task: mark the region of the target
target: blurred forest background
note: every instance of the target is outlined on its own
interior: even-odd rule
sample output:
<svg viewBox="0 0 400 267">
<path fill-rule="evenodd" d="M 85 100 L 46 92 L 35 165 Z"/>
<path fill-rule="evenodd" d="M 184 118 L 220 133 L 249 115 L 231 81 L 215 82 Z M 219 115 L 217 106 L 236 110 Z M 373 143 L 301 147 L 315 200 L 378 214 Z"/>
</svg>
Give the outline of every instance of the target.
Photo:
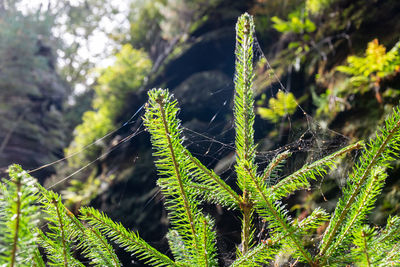
<svg viewBox="0 0 400 267">
<path fill-rule="evenodd" d="M 246 11 L 255 16 L 257 38 L 254 88 L 257 100 L 256 139 L 260 153 L 259 164 L 266 164 L 277 152 L 288 149 L 295 153 L 294 161 L 287 166 L 293 168 L 356 140 L 368 138 L 400 98 L 400 0 L 195 0 L 64 0 L 54 1 L 0 0 L 0 173 L 3 178 L 10 163 L 20 163 L 24 169 L 31 170 L 64 158 L 69 158 L 31 173 L 44 185 L 59 192 L 74 212 L 82 205 L 91 205 L 103 210 L 112 218 L 141 233 L 142 237 L 157 247 L 165 246 L 164 238 L 168 224 L 160 195 L 155 185 L 156 176 L 148 134 L 144 130 L 141 118 L 147 90 L 154 87 L 169 88 L 178 100 L 188 148 L 205 164 L 232 183 L 230 167 L 234 159 L 233 149 L 232 106 L 234 65 L 235 25 L 238 16 Z M 315 192 L 303 192 L 287 200 L 294 213 L 306 213 L 317 203 L 330 210 L 338 197 L 336 188 L 343 184 L 349 164 L 344 161 L 340 168 L 315 185 Z M 389 215 L 400 211 L 400 164 L 395 162 L 386 188 L 370 220 L 379 225 Z M 217 222 L 226 239 L 220 249 L 222 253 L 239 242 L 238 226 L 240 222 L 224 222 L 225 211 L 217 207 L 204 207 L 217 217 Z"/>
</svg>

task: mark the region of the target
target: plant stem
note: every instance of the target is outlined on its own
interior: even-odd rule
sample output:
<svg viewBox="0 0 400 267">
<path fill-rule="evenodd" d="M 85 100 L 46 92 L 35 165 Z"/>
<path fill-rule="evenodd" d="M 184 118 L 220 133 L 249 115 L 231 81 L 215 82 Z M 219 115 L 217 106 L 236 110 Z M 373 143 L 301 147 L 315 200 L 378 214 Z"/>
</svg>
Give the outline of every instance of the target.
<svg viewBox="0 0 400 267">
<path fill-rule="evenodd" d="M 362 236 L 364 243 L 364 251 L 366 258 L 367 262 L 367 266 L 370 267 L 371 265 L 369 257 L 367 250 L 367 248 L 366 235 L 364 231 L 362 231 Z"/>
<path fill-rule="evenodd" d="M 253 152 L 254 148 L 252 132 L 253 112 L 251 85 L 253 76 L 252 71 L 252 61 L 252 50 L 252 35 L 251 26 L 252 20 L 248 14 L 239 19 L 238 25 L 243 24 L 243 28 L 237 25 L 237 35 L 242 37 L 237 38 L 236 57 L 237 82 L 235 85 L 235 113 L 236 134 L 237 138 L 236 145 L 236 150 L 238 161 L 237 168 L 241 170 L 245 169 L 247 165 L 251 165 L 250 169 L 253 169 L 254 161 Z M 241 184 L 241 188 L 243 192 L 239 206 L 242 212 L 243 217 L 242 222 L 241 249 L 242 255 L 248 251 L 251 240 L 251 220 L 253 205 L 249 196 L 247 187 L 248 183 L 247 175 L 243 172 L 239 178 Z"/>
<path fill-rule="evenodd" d="M 17 187 L 17 198 L 16 205 L 17 209 L 16 211 L 15 226 L 14 233 L 12 250 L 11 255 L 11 261 L 10 266 L 13 267 L 15 264 L 17 249 L 18 239 L 19 231 L 19 227 L 21 212 L 21 181 L 19 178 L 16 182 L 15 180 Z"/>
<path fill-rule="evenodd" d="M 59 209 L 57 204 L 58 204 L 56 199 L 52 199 L 52 203 L 55 207 L 59 223 L 60 223 L 60 226 L 63 249 L 64 265 L 66 267 L 68 266 L 67 254 L 66 249 L 65 237 L 64 230 L 64 226 Z"/>
<path fill-rule="evenodd" d="M 250 239 L 251 223 L 252 209 L 252 204 L 249 203 L 248 200 L 247 192 L 244 192 L 244 201 L 240 204 L 242 211 L 243 215 L 242 228 L 242 234 L 241 251 L 242 255 L 243 255 L 248 252 L 249 248 L 249 245 L 251 241 Z"/>
<path fill-rule="evenodd" d="M 203 222 L 204 240 L 203 238 L 204 246 L 204 255 L 205 263 L 205 267 L 208 267 L 209 266 L 208 262 L 207 251 L 207 223 L 205 219 Z"/>
<path fill-rule="evenodd" d="M 189 202 L 187 197 L 186 192 L 184 189 L 182 180 L 178 164 L 175 156 L 175 152 L 173 148 L 169 130 L 166 118 L 164 107 L 162 103 L 158 102 L 160 108 L 161 116 L 165 133 L 167 140 L 170 154 L 174 168 L 175 173 L 179 185 L 180 193 L 184 203 L 185 211 L 189 221 L 192 234 L 194 242 L 194 245 L 197 251 L 198 251 L 197 239 L 197 235 L 194 227 L 194 223 L 193 216 L 190 211 Z"/>
</svg>

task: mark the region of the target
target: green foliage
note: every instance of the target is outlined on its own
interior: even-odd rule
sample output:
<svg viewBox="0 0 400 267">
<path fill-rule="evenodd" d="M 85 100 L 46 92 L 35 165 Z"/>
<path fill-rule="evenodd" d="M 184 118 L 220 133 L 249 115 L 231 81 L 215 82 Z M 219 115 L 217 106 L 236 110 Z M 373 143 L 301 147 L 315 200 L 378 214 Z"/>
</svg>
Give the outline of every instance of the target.
<svg viewBox="0 0 400 267">
<path fill-rule="evenodd" d="M 313 37 L 315 34 L 317 28 L 315 23 L 310 19 L 310 12 L 303 4 L 300 8 L 288 14 L 288 20 L 284 20 L 279 18 L 275 16 L 271 18 L 273 28 L 274 28 L 279 32 L 290 35 L 291 41 L 288 45 L 288 51 L 294 51 L 295 59 L 294 67 L 298 70 L 300 61 L 304 60 L 304 54 L 310 51 L 313 43 Z"/>
<path fill-rule="evenodd" d="M 311 33 L 315 31 L 316 29 L 316 25 L 308 18 L 307 13 L 306 13 L 299 11 L 295 11 L 291 13 L 290 13 L 287 21 L 281 19 L 277 17 L 276 16 L 271 18 L 272 22 L 274 23 L 273 27 L 278 31 L 284 33 L 297 33 L 295 34 Z"/>
<path fill-rule="evenodd" d="M 334 117 L 338 111 L 343 111 L 351 105 L 346 102 L 347 101 L 339 96 L 343 88 L 341 87 L 335 87 L 332 89 L 328 89 L 323 93 L 321 95 L 317 95 L 314 88 L 310 89 L 313 101 L 313 102 L 318 108 L 316 111 L 316 116 L 327 115 L 331 117 Z"/>
<path fill-rule="evenodd" d="M 75 128 L 74 139 L 66 151 L 67 156 L 76 153 L 102 137 L 115 128 L 115 124 L 125 103 L 126 97 L 132 92 L 139 90 L 145 84 L 147 76 L 151 68 L 151 62 L 146 53 L 140 50 L 133 49 L 131 45 L 128 44 L 123 46 L 121 50 L 116 56 L 116 60 L 115 64 L 105 69 L 102 73 L 98 80 L 98 84 L 95 88 L 96 95 L 92 104 L 94 110 L 83 113 L 83 122 Z M 98 141 L 96 144 L 82 154 L 78 156 L 71 158 L 70 163 L 76 166 L 80 166 L 96 158 L 104 145 Z"/>
<path fill-rule="evenodd" d="M 381 80 L 386 78 L 400 71 L 400 42 L 397 43 L 390 51 L 386 52 L 386 48 L 379 43 L 377 39 L 372 40 L 374 41 L 369 42 L 364 57 L 350 56 L 347 59 L 348 66 L 338 66 L 335 70 L 349 75 L 350 77 L 349 81 L 352 87 L 352 92 L 356 92 L 360 91 L 362 93 L 374 87 L 379 87 Z"/>
<path fill-rule="evenodd" d="M 169 214 L 172 229 L 174 229 L 183 242 L 184 247 L 186 247 L 186 255 L 183 255 L 177 251 L 174 251 L 183 261 L 192 265 L 196 265 L 207 266 L 206 262 L 214 266 L 216 262 L 215 234 L 212 230 L 213 226 L 213 222 L 208 216 L 204 216 L 200 211 L 196 201 L 196 195 L 190 186 L 190 177 L 186 167 L 187 158 L 185 154 L 185 150 L 182 145 L 181 130 L 179 127 L 180 122 L 176 120 L 176 116 L 178 109 L 176 108 L 177 102 L 172 100 L 171 96 L 166 90 L 151 90 L 149 93 L 149 100 L 144 120 L 146 126 L 151 134 L 151 138 L 154 150 L 154 155 L 157 156 L 156 165 L 162 177 L 157 181 L 166 199 L 165 204 Z"/>
<path fill-rule="evenodd" d="M 112 220 L 102 213 L 92 208 L 81 208 L 81 215 L 82 213 L 81 219 L 85 220 L 91 226 L 95 229 L 103 233 L 107 236 L 112 240 L 129 252 L 134 252 L 143 260 L 147 263 L 153 266 L 169 266 L 173 264 L 173 261 L 153 248 L 144 241 L 136 234 L 128 230 L 118 223 L 113 222 Z"/>
<path fill-rule="evenodd" d="M 59 195 L 42 187 L 18 165 L 14 165 L 9 168 L 10 180 L 6 180 L 1 183 L 0 201 L 1 213 L 0 222 L 1 234 L 0 249 L 1 253 L 0 262 L 1 266 L 45 266 L 42 257 L 38 251 L 38 247 L 42 247 L 46 255 L 46 264 L 52 266 L 85 266 L 73 256 L 77 249 L 95 266 L 121 266 L 112 248 L 99 230 L 86 225 L 77 219 L 62 203 Z M 38 217 L 44 219 L 48 230 L 44 232 Z"/>
<path fill-rule="evenodd" d="M 173 258 L 163 254 L 148 244 L 136 233 L 113 221 L 103 213 L 92 208 L 81 208 L 79 220 L 63 205 L 58 195 L 41 187 L 25 172 L 15 165 L 9 169 L 11 179 L 1 184 L 0 213 L 0 225 L 2 232 L 0 243 L 0 264 L 18 265 L 12 259 L 21 260 L 23 265 L 34 263 L 38 266 L 44 266 L 37 249 L 38 245 L 44 249 L 48 265 L 84 266 L 73 254 L 80 251 L 95 266 L 121 266 L 108 239 L 135 255 L 145 263 L 152 266 L 218 266 L 216 231 L 213 219 L 202 211 L 202 202 L 217 203 L 224 207 L 237 210 L 241 214 L 242 224 L 241 241 L 236 250 L 236 259 L 231 266 L 263 266 L 270 263 L 279 255 L 288 255 L 290 264 L 299 262 L 312 266 L 342 266 L 346 265 L 375 266 L 399 265 L 400 220 L 398 216 L 390 217 L 383 229 L 373 228 L 368 225 L 366 217 L 375 205 L 376 197 L 381 193 L 387 176 L 386 171 L 394 159 L 399 157 L 400 143 L 400 109 L 396 108 L 377 132 L 375 137 L 364 146 L 362 142 L 351 145 L 314 162 L 307 164 L 273 185 L 273 176 L 291 153 L 283 152 L 273 159 L 264 171 L 259 172 L 255 159 L 254 129 L 253 66 L 253 43 L 254 25 L 252 17 L 246 13 L 239 18 L 236 28 L 237 34 L 234 109 L 236 137 L 235 141 L 236 159 L 235 167 L 238 193 L 226 183 L 219 176 L 196 159 L 184 146 L 177 102 L 166 89 L 150 89 L 144 122 L 150 134 L 159 175 L 158 183 L 165 198 L 165 205 L 168 212 L 171 228 L 167 236 Z M 312 180 L 322 176 L 337 165 L 339 159 L 349 152 L 364 147 L 364 150 L 349 176 L 337 206 L 332 215 L 317 207 L 305 219 L 292 218 L 282 200 L 297 191 L 310 188 Z M 256 216 L 266 221 L 267 233 L 266 239 L 257 241 L 254 237 L 254 220 Z M 49 227 L 47 231 L 40 230 L 35 219 L 41 212 L 45 213 L 44 219 Z M 316 231 L 324 224 L 328 226 L 322 235 Z M 30 250 L 20 250 L 26 242 L 30 242 Z"/>
<path fill-rule="evenodd" d="M 184 39 L 189 32 L 193 32 L 205 22 L 208 17 L 206 13 L 219 4 L 222 0 L 156 0 L 152 1 L 133 1 L 131 4 L 131 10 L 129 15 L 130 27 L 128 37 L 121 36 L 121 39 L 131 44 L 135 48 L 143 48 L 153 56 L 157 50 L 164 45 L 170 45 L 174 46 L 181 38 Z M 167 49 L 169 51 L 172 47 Z"/>
<path fill-rule="evenodd" d="M 112 130 L 114 126 L 114 123 L 109 116 L 108 110 L 102 109 L 95 111 L 88 111 L 83 114 L 83 123 L 77 126 L 74 132 L 74 139 L 71 143 L 69 147 L 65 151 L 67 156 L 77 153 L 85 148 L 92 143 Z M 69 162 L 72 166 L 79 166 L 86 163 L 90 160 L 94 159 L 100 154 L 103 144 L 97 141 L 95 145 L 84 152 L 84 155 L 79 155 L 70 159 Z"/>
<path fill-rule="evenodd" d="M 38 200 L 37 188 L 35 186 L 36 181 L 18 166 L 14 165 L 9 168 L 10 180 L 6 180 L 0 184 L 0 264 L 8 263 L 12 266 L 18 266 L 25 265 L 32 260 L 32 256 L 37 250 L 36 242 L 38 234 L 33 231 L 38 222 L 38 208 L 37 204 Z"/>
<path fill-rule="evenodd" d="M 305 7 L 306 5 L 306 10 L 311 14 L 317 14 L 322 12 L 335 0 L 306 0 Z"/>
<path fill-rule="evenodd" d="M 39 235 L 39 243 L 45 250 L 48 255 L 50 265 L 55 266 L 62 262 L 66 266 L 83 266 L 83 264 L 73 257 L 73 239 L 77 234 L 75 230 L 72 226 L 71 218 L 68 216 L 59 196 L 55 193 L 51 191 L 42 190 L 43 193 L 41 203 L 46 214 L 46 219 L 48 222 L 48 227 L 49 231 L 45 234 L 39 228 L 37 231 Z"/>
<path fill-rule="evenodd" d="M 386 176 L 385 169 L 390 167 L 389 163 L 398 155 L 400 132 L 400 114 L 397 108 L 393 114 L 385 120 L 385 127 L 378 130 L 376 138 L 368 143 L 364 152 L 361 156 L 359 163 L 355 165 L 352 172 L 349 177 L 347 186 L 344 189 L 344 194 L 340 199 L 323 238 L 321 245 L 321 254 L 325 261 L 328 261 L 329 257 L 333 257 L 343 249 L 351 239 L 349 236 L 352 231 L 362 226 L 364 222 L 366 214 L 369 213 L 375 202 L 377 194 L 381 193 Z"/>
<path fill-rule="evenodd" d="M 104 184 L 110 184 L 115 177 L 115 175 L 111 175 L 103 176 L 100 178 L 96 177 L 96 173 L 94 169 L 89 175 L 85 177 L 85 182 L 80 179 L 74 179 L 69 182 L 69 186 L 65 190 L 61 191 L 62 197 L 65 202 L 66 206 L 70 207 L 77 204 L 82 205 L 87 205 L 96 197 L 100 195 L 104 192 L 105 188 Z"/>
<path fill-rule="evenodd" d="M 146 54 L 141 50 L 134 49 L 131 45 L 128 44 L 123 46 L 119 53 L 116 54 L 116 60 L 114 64 L 104 70 L 98 80 L 98 85 L 95 89 L 97 96 L 94 102 L 94 108 L 99 108 L 107 103 L 106 98 L 115 97 L 120 107 L 127 93 L 138 90 L 142 86 L 151 67 L 151 62 Z"/>
<path fill-rule="evenodd" d="M 347 59 L 347 65 L 338 66 L 329 74 L 324 77 L 319 76 L 318 79 L 322 81 L 330 79 L 340 72 L 346 74 L 346 78 L 341 80 L 329 88 L 319 96 L 312 89 L 311 91 L 314 103 L 318 106 L 317 115 L 325 114 L 329 117 L 334 117 L 335 113 L 352 107 L 348 100 L 350 96 L 358 93 L 363 94 L 367 92 L 373 91 L 378 102 L 383 103 L 385 98 L 391 100 L 398 97 L 399 94 L 397 90 L 384 86 L 384 82 L 391 81 L 400 72 L 400 42 L 397 42 L 391 50 L 387 51 L 384 45 L 380 44 L 376 38 L 373 41 L 369 42 L 364 54 L 364 56 L 349 56 Z"/>
<path fill-rule="evenodd" d="M 298 105 L 296 100 L 293 94 L 289 92 L 288 93 L 282 92 L 284 91 L 279 91 L 276 96 L 276 98 L 270 98 L 268 104 L 268 108 L 260 107 L 257 108 L 257 113 L 262 117 L 260 118 L 266 119 L 276 124 L 281 118 L 294 114 L 296 110 Z M 262 95 L 262 100 L 265 100 L 265 95 L 266 94 Z"/>
<path fill-rule="evenodd" d="M 386 228 L 379 230 L 372 228 L 368 225 L 358 228 L 354 233 L 353 246 L 350 253 L 347 255 L 343 255 L 339 257 L 341 261 L 349 263 L 356 262 L 356 266 L 383 266 L 382 262 L 386 263 L 391 266 L 396 266 L 400 263 L 399 250 L 398 246 L 393 246 L 394 243 L 398 243 L 400 235 L 398 229 L 400 221 L 400 217 L 389 217 L 387 221 Z"/>
</svg>

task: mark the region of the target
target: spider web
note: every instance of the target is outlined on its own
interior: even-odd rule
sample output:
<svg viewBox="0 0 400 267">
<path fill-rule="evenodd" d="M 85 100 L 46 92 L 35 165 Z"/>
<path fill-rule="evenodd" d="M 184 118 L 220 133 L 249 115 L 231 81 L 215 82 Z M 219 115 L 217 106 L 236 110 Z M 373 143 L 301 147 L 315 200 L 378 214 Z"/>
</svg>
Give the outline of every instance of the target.
<svg viewBox="0 0 400 267">
<path fill-rule="evenodd" d="M 256 121 L 255 138 L 258 148 L 256 154 L 256 160 L 261 172 L 276 155 L 285 151 L 292 151 L 292 156 L 282 171 L 273 182 L 277 182 L 286 175 L 298 169 L 306 163 L 310 163 L 323 157 L 345 146 L 351 139 L 318 123 L 312 116 L 312 103 L 307 103 L 305 108 L 296 100 L 297 105 L 295 114 L 286 114 L 277 123 L 272 123 L 257 116 Z M 234 144 L 234 122 L 232 112 L 229 123 L 218 118 L 227 115 L 222 112 L 232 106 L 232 99 L 220 99 L 222 104 L 220 108 L 212 115 L 201 131 L 192 129 L 183 124 L 184 143 L 194 155 L 200 158 L 208 167 L 213 169 L 228 181 L 234 178 L 235 149 Z M 39 170 L 65 161 L 84 152 L 91 147 L 119 134 L 121 130 L 125 130 L 129 127 L 131 131 L 130 134 L 120 139 L 96 159 L 77 169 L 64 177 L 58 177 L 47 185 L 48 190 L 66 182 L 71 178 L 96 164 L 104 159 L 123 144 L 127 142 L 135 142 L 135 138 L 145 131 L 141 118 L 144 111 L 144 102 L 125 123 L 78 151 L 66 157 L 29 171 L 33 173 Z M 282 81 L 275 72 L 261 48 L 256 38 L 255 40 L 254 51 L 254 67 L 263 59 L 266 63 L 260 79 L 268 82 L 268 86 L 262 90 L 267 96 L 266 100 L 275 97 L 280 90 L 286 94 L 293 92 L 297 99 L 307 91 L 292 84 L 291 72 L 286 76 L 286 81 Z M 228 83 L 223 87 L 208 93 L 210 98 L 219 98 L 227 92 L 233 92 L 232 83 Z M 256 92 L 255 96 L 257 103 L 261 95 Z M 320 190 L 322 182 L 314 185 Z M 272 111 L 275 107 L 269 107 Z M 273 132 L 275 136 L 270 137 Z"/>
<path fill-rule="evenodd" d="M 260 171 L 277 155 L 285 151 L 290 151 L 294 156 L 289 160 L 285 169 L 275 181 L 276 182 L 288 174 L 298 169 L 305 164 L 310 163 L 330 154 L 345 146 L 350 142 L 349 138 L 338 132 L 329 129 L 326 125 L 322 125 L 311 116 L 312 110 L 312 103 L 308 103 L 308 107 L 304 107 L 296 100 L 297 105 L 296 112 L 292 115 L 288 114 L 281 118 L 279 122 L 275 123 L 264 120 L 257 116 L 256 121 L 256 129 L 255 138 L 258 148 L 256 154 L 256 160 L 260 167 Z M 234 179 L 234 164 L 235 160 L 234 133 L 234 123 L 233 119 L 226 125 L 220 133 L 216 134 L 210 134 L 214 128 L 221 128 L 216 121 L 219 112 L 216 112 L 209 121 L 207 131 L 202 132 L 196 131 L 184 126 L 185 145 L 191 150 L 197 151 L 193 154 L 207 160 L 208 167 L 213 168 L 217 174 L 228 174 L 225 178 L 226 180 Z M 279 79 L 268 60 L 261 49 L 259 44 L 256 40 L 254 50 L 255 66 L 263 59 L 266 63 L 267 68 L 263 72 L 265 79 L 270 81 L 268 86 L 263 91 L 268 95 L 267 100 L 276 96 L 280 90 L 287 94 L 290 93 L 289 87 L 299 91 L 302 89 L 290 84 L 285 86 L 283 81 Z M 210 98 L 213 97 L 222 90 L 230 90 L 228 87 L 214 92 L 210 92 Z M 302 92 L 293 92 L 297 98 L 307 91 L 303 89 Z M 267 137 L 270 132 L 279 133 L 274 137 Z M 228 100 L 224 100 L 223 107 L 227 104 Z M 288 77 L 286 83 L 290 83 L 291 78 Z M 316 184 L 315 186 L 320 189 L 321 184 Z M 261 130 L 263 134 L 257 133 L 257 130 Z M 256 95 L 256 103 L 260 96 Z M 265 127 L 266 130 L 261 129 Z"/>
</svg>

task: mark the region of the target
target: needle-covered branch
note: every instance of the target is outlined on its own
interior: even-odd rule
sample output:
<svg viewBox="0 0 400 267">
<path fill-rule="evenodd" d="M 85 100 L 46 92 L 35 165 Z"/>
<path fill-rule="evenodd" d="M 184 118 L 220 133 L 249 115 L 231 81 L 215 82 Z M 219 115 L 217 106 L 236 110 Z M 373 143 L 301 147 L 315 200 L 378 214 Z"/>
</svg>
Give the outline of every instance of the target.
<svg viewBox="0 0 400 267">
<path fill-rule="evenodd" d="M 268 190 L 269 191 L 268 195 L 270 195 L 272 200 L 279 200 L 295 192 L 295 191 L 310 187 L 309 180 L 315 180 L 319 177 L 321 177 L 327 173 L 327 171 L 334 168 L 341 157 L 353 150 L 360 149 L 363 147 L 363 142 L 360 142 L 347 146 L 338 151 L 331 154 L 321 159 L 310 164 L 305 164 L 302 168 L 290 175 L 286 177 L 279 182 Z"/>
<path fill-rule="evenodd" d="M 116 223 L 103 213 L 99 211 L 92 208 L 81 208 L 81 218 L 92 226 L 101 231 L 105 235 L 120 246 L 124 248 L 129 252 L 133 252 L 138 258 L 143 260 L 144 262 L 153 266 L 180 266 L 174 263 L 169 257 L 161 253 L 147 243 L 139 237 L 139 235 L 129 230 L 128 230 L 119 223 Z"/>
<path fill-rule="evenodd" d="M 39 207 L 37 206 L 38 198 L 37 188 L 34 187 L 36 180 L 32 177 L 18 165 L 11 165 L 8 170 L 10 178 L 9 180 L 3 180 L 0 184 L 0 265 L 15 266 L 20 266 L 25 262 L 29 262 L 37 249 L 36 241 L 38 236 L 33 230 L 38 222 L 38 218 L 40 214 Z"/>
<path fill-rule="evenodd" d="M 151 135 L 151 139 L 154 151 L 153 155 L 156 157 L 156 164 L 160 177 L 158 183 L 166 199 L 165 203 L 168 210 L 171 226 L 179 233 L 191 255 L 192 264 L 200 264 L 203 262 L 211 263 L 215 261 L 215 237 L 212 233 L 213 223 L 202 214 L 198 207 L 194 190 L 189 185 L 191 181 L 190 176 L 190 168 L 187 153 L 183 146 L 183 140 L 181 137 L 182 130 L 180 126 L 180 122 L 176 115 L 179 111 L 176 100 L 174 100 L 167 90 L 157 89 L 149 90 L 149 99 L 144 120 L 146 126 Z M 203 239 L 205 235 L 209 235 L 205 238 L 210 241 L 206 243 L 208 247 L 204 248 Z M 202 222 L 208 221 L 204 229 Z M 204 249 L 208 252 L 204 254 Z"/>
<path fill-rule="evenodd" d="M 372 180 L 371 171 L 378 166 L 382 168 L 389 168 L 389 162 L 398 156 L 400 141 L 400 113 L 399 108 L 395 108 L 392 113 L 385 121 L 385 127 L 381 128 L 377 131 L 376 138 L 369 142 L 349 177 L 347 185 L 344 189 L 344 194 L 340 199 L 323 238 L 321 245 L 320 255 L 322 262 L 326 262 L 332 255 L 340 244 L 334 240 L 342 239 L 340 236 L 341 230 L 352 226 L 354 220 L 355 210 L 361 205 L 354 205 L 357 200 L 360 200 L 360 192 L 365 190 L 367 182 Z M 375 195 L 377 189 L 373 189 L 370 193 Z M 384 181 L 377 181 L 380 183 Z M 367 207 L 370 205 L 363 205 Z"/>
</svg>

